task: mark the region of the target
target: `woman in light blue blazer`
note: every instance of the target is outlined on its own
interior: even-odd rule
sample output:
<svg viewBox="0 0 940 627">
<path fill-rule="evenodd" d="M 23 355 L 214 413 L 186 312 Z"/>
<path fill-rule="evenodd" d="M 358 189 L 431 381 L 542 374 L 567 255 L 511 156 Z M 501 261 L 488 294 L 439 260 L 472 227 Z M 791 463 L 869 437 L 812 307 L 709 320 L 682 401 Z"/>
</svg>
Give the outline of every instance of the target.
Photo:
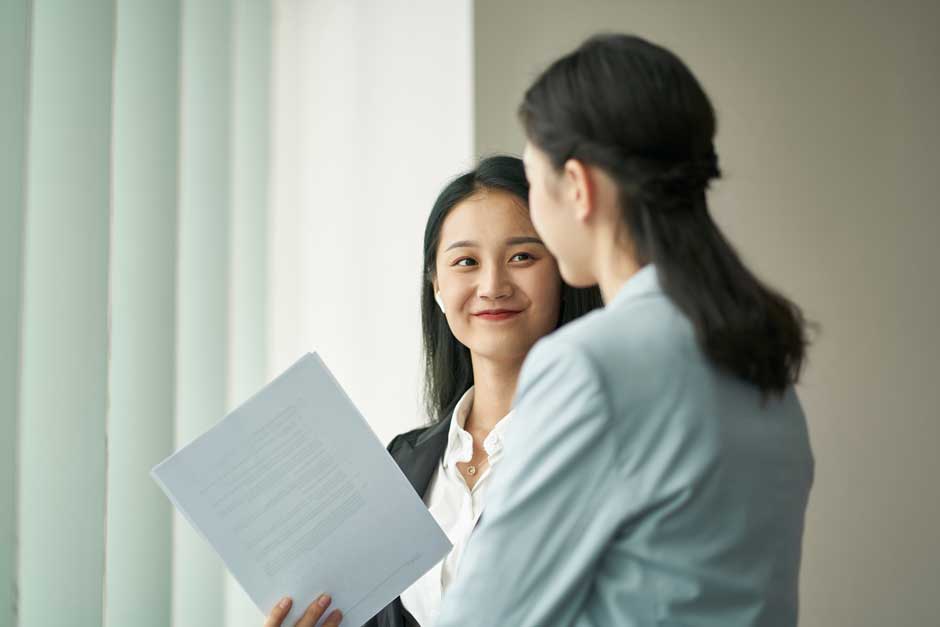
<svg viewBox="0 0 940 627">
<path fill-rule="evenodd" d="M 487 507 L 444 602 L 438 627 L 555 625 L 602 626 L 787 626 L 797 624 L 799 572 L 805 509 L 813 477 L 813 463 L 804 416 L 793 388 L 805 360 L 806 336 L 803 316 L 794 304 L 758 280 L 741 261 L 709 215 L 705 190 L 720 175 L 714 148 L 715 114 L 706 94 L 686 66 L 672 53 L 635 36 L 596 36 L 549 67 L 527 91 L 519 112 L 528 137 L 525 153 L 533 224 L 558 261 L 563 279 L 575 286 L 600 285 L 607 306 L 538 342 L 525 361 L 516 395 L 514 423 L 505 437 L 506 458 L 491 487 Z"/>
</svg>

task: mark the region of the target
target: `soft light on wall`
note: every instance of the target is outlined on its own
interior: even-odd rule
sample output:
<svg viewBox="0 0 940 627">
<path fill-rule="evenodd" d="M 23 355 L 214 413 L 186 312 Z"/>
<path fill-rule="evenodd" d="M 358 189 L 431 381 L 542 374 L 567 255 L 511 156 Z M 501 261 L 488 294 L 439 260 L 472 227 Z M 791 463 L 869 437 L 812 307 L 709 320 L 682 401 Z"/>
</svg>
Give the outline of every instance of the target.
<svg viewBox="0 0 940 627">
<path fill-rule="evenodd" d="M 281 371 L 306 351 L 318 351 L 384 442 L 423 421 L 419 406 L 420 336 L 419 293 L 424 223 L 438 192 L 450 178 L 472 165 L 472 11 L 470 1 L 409 3 L 407 12 L 394 3 L 284 0 L 276 5 L 273 182 L 271 258 L 271 376 Z"/>
</svg>

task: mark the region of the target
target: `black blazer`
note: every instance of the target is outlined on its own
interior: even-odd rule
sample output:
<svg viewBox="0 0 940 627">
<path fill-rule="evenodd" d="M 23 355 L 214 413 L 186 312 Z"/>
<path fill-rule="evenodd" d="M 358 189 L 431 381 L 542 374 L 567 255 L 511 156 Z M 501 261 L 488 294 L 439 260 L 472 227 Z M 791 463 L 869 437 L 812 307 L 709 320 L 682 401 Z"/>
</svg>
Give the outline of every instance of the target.
<svg viewBox="0 0 940 627">
<path fill-rule="evenodd" d="M 431 479 L 445 452 L 450 421 L 445 419 L 434 425 L 417 429 L 397 436 L 388 444 L 388 450 L 418 494 L 423 499 Z M 400 598 L 397 598 L 366 623 L 363 627 L 420 627 L 416 620 L 403 607 Z"/>
</svg>

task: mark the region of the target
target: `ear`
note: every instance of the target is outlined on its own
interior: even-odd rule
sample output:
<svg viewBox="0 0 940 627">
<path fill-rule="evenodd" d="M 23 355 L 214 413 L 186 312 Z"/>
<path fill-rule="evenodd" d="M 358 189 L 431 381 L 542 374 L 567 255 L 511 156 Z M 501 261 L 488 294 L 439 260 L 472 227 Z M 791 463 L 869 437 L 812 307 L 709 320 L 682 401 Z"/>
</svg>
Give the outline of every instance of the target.
<svg viewBox="0 0 940 627">
<path fill-rule="evenodd" d="M 596 196 L 595 183 L 593 179 L 591 170 L 582 162 L 576 159 L 570 159 L 565 162 L 563 172 L 569 192 L 569 200 L 575 209 L 575 217 L 580 222 L 588 222 L 595 212 Z"/>
</svg>

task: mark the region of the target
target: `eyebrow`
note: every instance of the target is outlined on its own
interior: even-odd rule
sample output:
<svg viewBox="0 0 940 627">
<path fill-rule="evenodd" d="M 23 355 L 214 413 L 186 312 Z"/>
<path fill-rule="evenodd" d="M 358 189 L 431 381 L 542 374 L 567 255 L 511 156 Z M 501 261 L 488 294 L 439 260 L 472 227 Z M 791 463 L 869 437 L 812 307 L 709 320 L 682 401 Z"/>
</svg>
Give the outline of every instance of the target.
<svg viewBox="0 0 940 627">
<path fill-rule="evenodd" d="M 529 243 L 544 246 L 544 244 L 540 238 L 529 236 L 519 236 L 506 239 L 506 244 L 511 246 Z M 451 243 L 445 250 L 445 252 L 449 251 L 455 248 L 472 247 L 479 247 L 479 243 L 471 240 L 461 240 Z"/>
</svg>

